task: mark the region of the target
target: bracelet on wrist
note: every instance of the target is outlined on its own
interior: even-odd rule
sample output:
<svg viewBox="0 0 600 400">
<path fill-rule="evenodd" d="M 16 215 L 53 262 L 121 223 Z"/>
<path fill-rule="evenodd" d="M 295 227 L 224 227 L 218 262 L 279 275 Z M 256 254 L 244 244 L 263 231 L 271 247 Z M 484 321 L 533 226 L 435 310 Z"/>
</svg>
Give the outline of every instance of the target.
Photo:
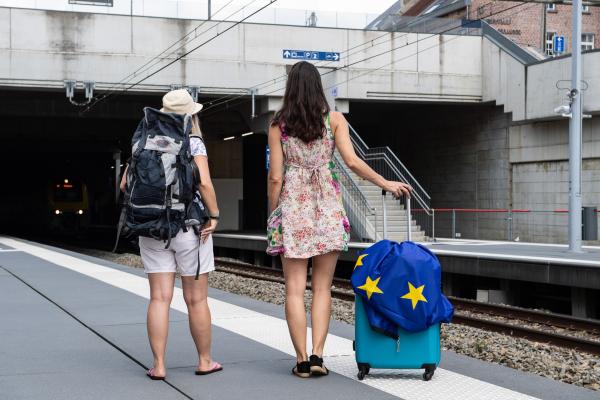
<svg viewBox="0 0 600 400">
<path fill-rule="evenodd" d="M 209 215 L 209 219 L 215 220 L 219 220 L 220 216 L 219 218 L 219 215 L 215 216 L 211 215 Z"/>
</svg>

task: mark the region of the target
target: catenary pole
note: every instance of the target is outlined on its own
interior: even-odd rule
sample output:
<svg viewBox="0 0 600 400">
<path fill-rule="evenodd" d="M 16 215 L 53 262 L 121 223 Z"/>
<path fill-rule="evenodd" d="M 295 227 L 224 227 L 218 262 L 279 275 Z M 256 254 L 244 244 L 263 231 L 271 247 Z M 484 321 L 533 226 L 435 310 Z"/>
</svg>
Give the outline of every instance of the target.
<svg viewBox="0 0 600 400">
<path fill-rule="evenodd" d="M 582 228 L 581 172 L 582 122 L 582 110 L 581 77 L 582 73 L 581 56 L 582 6 L 582 0 L 573 0 L 572 11 L 572 42 L 571 99 L 571 116 L 569 124 L 569 250 L 572 252 L 581 252 Z"/>
</svg>

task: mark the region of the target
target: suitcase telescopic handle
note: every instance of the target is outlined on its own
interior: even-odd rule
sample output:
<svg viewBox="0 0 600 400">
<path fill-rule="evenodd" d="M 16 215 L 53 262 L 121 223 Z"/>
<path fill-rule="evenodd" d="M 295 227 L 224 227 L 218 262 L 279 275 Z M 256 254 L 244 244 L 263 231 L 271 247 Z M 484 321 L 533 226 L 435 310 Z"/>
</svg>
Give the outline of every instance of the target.
<svg viewBox="0 0 600 400">
<path fill-rule="evenodd" d="M 407 240 L 410 241 L 412 240 L 411 219 L 411 201 L 410 196 L 406 195 L 405 198 L 405 204 L 407 219 L 407 223 L 406 227 L 407 233 Z M 383 239 L 387 239 L 387 219 L 386 198 L 387 192 L 384 190 L 382 190 L 382 200 L 383 222 Z"/>
</svg>

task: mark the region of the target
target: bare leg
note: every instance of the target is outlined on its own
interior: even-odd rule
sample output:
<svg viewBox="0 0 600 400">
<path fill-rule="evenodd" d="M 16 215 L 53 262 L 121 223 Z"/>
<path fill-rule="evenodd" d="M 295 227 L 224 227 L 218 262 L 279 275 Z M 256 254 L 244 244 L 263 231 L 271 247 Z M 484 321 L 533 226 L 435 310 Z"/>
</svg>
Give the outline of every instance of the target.
<svg viewBox="0 0 600 400">
<path fill-rule="evenodd" d="M 175 273 L 149 273 L 148 277 L 150 285 L 150 302 L 148 307 L 147 320 L 147 330 L 151 348 L 154 358 L 154 376 L 166 376 L 165 357 L 165 353 L 168 333 L 169 315 L 170 304 L 172 299 L 174 287 Z"/>
<path fill-rule="evenodd" d="M 290 334 L 297 356 L 298 362 L 307 361 L 306 344 L 306 336 L 307 328 L 306 311 L 304 303 L 304 295 L 306 287 L 307 271 L 308 259 L 294 259 L 282 257 L 282 260 L 285 282 L 286 297 L 285 302 L 285 310 L 286 318 Z"/>
<path fill-rule="evenodd" d="M 331 313 L 331 289 L 332 281 L 339 254 L 339 252 L 332 252 L 313 257 L 312 268 L 312 275 L 311 286 L 313 295 L 311 309 L 312 335 L 312 344 L 313 342 L 312 354 L 322 357 L 325 342 L 328 332 Z"/>
<path fill-rule="evenodd" d="M 208 273 L 199 275 L 199 280 L 195 280 L 193 276 L 186 276 L 182 277 L 182 283 L 184 299 L 186 303 L 188 311 L 190 331 L 197 349 L 199 362 L 196 370 L 207 371 L 212 368 L 213 361 L 211 357 L 211 316 L 207 301 L 208 281 Z"/>
</svg>

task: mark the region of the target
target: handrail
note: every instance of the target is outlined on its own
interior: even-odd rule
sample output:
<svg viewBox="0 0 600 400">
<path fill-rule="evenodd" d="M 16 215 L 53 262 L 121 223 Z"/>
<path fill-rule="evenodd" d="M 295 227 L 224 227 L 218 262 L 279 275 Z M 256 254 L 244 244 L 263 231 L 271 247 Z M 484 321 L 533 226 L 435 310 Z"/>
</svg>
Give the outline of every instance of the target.
<svg viewBox="0 0 600 400">
<path fill-rule="evenodd" d="M 376 215 L 375 208 L 370 205 L 368 200 L 355 182 L 349 174 L 344 165 L 343 161 L 338 153 L 334 151 L 334 161 L 336 165 L 336 171 L 341 174 L 342 180 L 341 185 L 344 196 L 343 197 L 348 215 L 351 220 L 351 226 L 363 228 L 358 232 L 362 237 L 361 239 L 376 239 L 376 227 L 372 226 L 366 217 Z M 355 204 L 350 205 L 350 200 Z"/>
<path fill-rule="evenodd" d="M 367 145 L 353 127 L 349 125 L 350 135 L 351 140 L 359 154 L 364 160 L 382 161 L 389 168 L 391 173 L 395 175 L 395 179 L 410 184 L 413 188 L 413 196 L 429 216 L 431 211 L 430 204 L 431 197 L 395 154 L 388 146 L 383 147 L 371 148 Z M 376 171 L 381 173 L 384 171 Z"/>
</svg>

